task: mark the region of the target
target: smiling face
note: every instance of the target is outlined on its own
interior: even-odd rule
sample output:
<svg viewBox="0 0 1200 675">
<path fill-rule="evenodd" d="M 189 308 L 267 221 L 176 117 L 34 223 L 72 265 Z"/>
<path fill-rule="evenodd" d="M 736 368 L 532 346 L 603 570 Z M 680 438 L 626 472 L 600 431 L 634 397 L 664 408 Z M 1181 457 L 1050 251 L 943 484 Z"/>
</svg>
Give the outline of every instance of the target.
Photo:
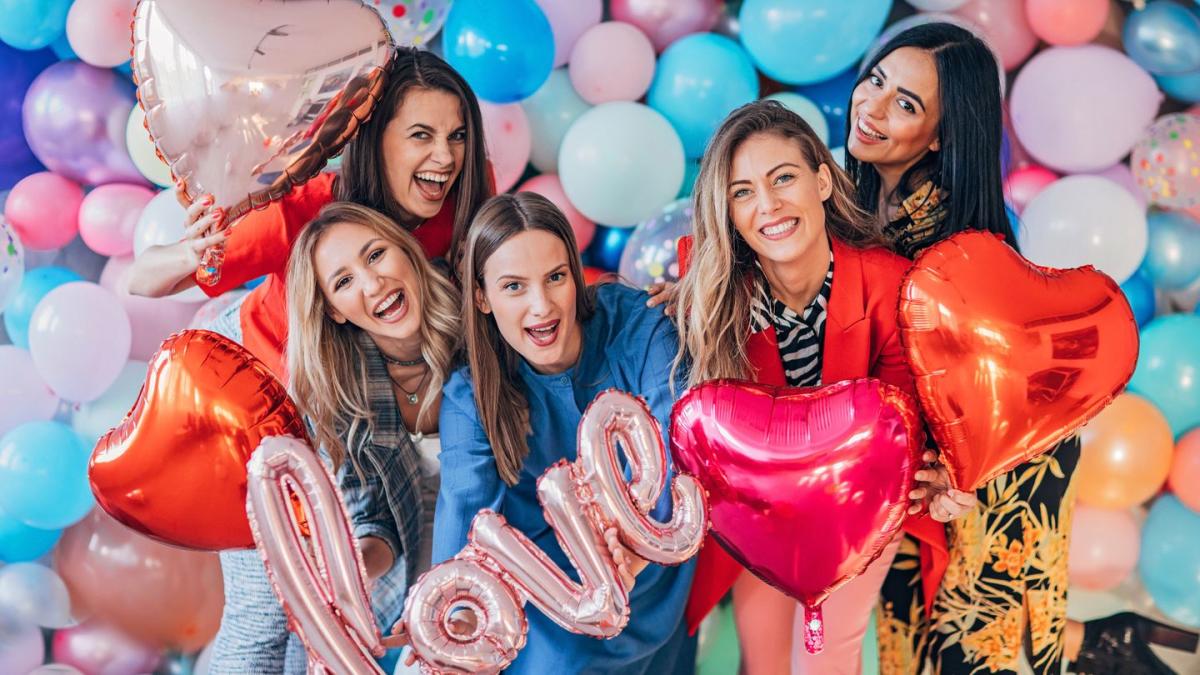
<svg viewBox="0 0 1200 675">
<path fill-rule="evenodd" d="M 577 320 L 577 289 L 571 273 L 567 247 L 561 239 L 546 230 L 526 230 L 511 237 L 497 248 L 483 265 L 482 290 L 477 293 L 476 302 L 480 311 L 492 315 L 503 339 L 537 371 L 546 374 L 563 372 L 577 363 L 582 343 L 582 331 Z"/>
<path fill-rule="evenodd" d="M 389 187 L 394 197 L 406 211 L 425 221 L 437 214 L 462 170 L 466 146 L 466 128 L 459 99 L 447 91 L 414 87 L 406 93 L 394 118 L 389 122 L 382 135 L 381 146 Z"/>
<path fill-rule="evenodd" d="M 744 140 L 734 151 L 730 168 L 727 195 L 730 219 L 737 231 L 762 261 L 782 264 L 799 262 L 817 251 L 826 256 L 828 249 L 824 202 L 832 193 L 832 181 L 829 167 L 822 163 L 815 171 L 811 169 L 798 141 L 769 133 L 757 133 Z"/>
<path fill-rule="evenodd" d="M 933 56 L 924 50 L 913 47 L 902 47 L 885 56 L 866 78 L 855 87 L 851 99 L 851 129 L 846 148 L 857 160 L 874 165 L 882 173 L 901 174 L 929 152 L 941 149 L 937 131 L 942 117 L 937 68 Z"/>
<path fill-rule="evenodd" d="M 386 353 L 401 354 L 419 350 L 422 310 L 419 280 L 413 264 L 401 248 L 385 239 L 374 229 L 356 223 L 341 222 L 330 225 L 313 249 L 313 263 L 318 283 L 327 303 L 330 317 L 338 323 L 349 322 L 370 334 Z"/>
</svg>

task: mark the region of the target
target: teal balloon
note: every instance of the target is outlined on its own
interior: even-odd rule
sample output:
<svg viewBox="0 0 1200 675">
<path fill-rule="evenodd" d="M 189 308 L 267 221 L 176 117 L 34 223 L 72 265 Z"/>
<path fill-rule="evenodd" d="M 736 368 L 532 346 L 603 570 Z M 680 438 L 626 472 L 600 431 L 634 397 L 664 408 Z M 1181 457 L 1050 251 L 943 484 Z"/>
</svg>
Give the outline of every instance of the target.
<svg viewBox="0 0 1200 675">
<path fill-rule="evenodd" d="M 678 198 L 689 198 L 694 194 L 695 183 L 700 171 L 700 160 L 690 160 L 685 163 L 683 183 L 677 195 Z"/>
<path fill-rule="evenodd" d="M 78 58 L 65 33 L 49 46 L 59 60 L 68 60 Z"/>
<path fill-rule="evenodd" d="M 1156 309 L 1156 301 L 1154 284 L 1143 269 L 1139 269 L 1136 273 L 1119 286 L 1129 302 L 1139 328 L 1143 327 L 1154 318 Z"/>
<path fill-rule="evenodd" d="M 31 422 L 16 427 L 0 438 L 0 511 L 28 526 L 47 529 L 62 529 L 81 519 L 95 506 L 87 475 L 90 452 L 72 428 L 57 422 Z"/>
<path fill-rule="evenodd" d="M 38 303 L 50 291 L 66 283 L 84 280 L 79 274 L 67 268 L 55 266 L 48 266 L 26 271 L 21 283 L 3 313 L 4 324 L 7 334 L 14 345 L 25 349 L 29 348 L 28 334 L 31 317 Z"/>
<path fill-rule="evenodd" d="M 1200 315 L 1175 314 L 1156 318 L 1143 329 L 1137 366 L 1129 385 L 1130 390 L 1150 400 L 1166 417 L 1176 438 L 1192 427 L 1200 425 Z"/>
<path fill-rule="evenodd" d="M 666 117 L 679 134 L 688 158 L 697 158 L 701 156 L 709 139 L 727 115 L 739 106 L 757 99 L 759 92 L 757 74 L 749 57 L 737 43 L 726 37 L 709 33 L 699 33 L 684 37 L 671 44 L 660 57 L 647 97 L 647 103 Z"/>
<path fill-rule="evenodd" d="M 1193 627 L 1200 627 L 1200 535 L 1200 513 L 1190 510 L 1173 495 L 1167 494 L 1158 499 L 1151 508 L 1143 527 L 1139 561 L 1139 570 L 1142 581 L 1159 609 L 1170 618 Z"/>
<path fill-rule="evenodd" d="M 1181 101 L 1193 103 L 1200 102 L 1200 71 L 1178 75 L 1154 75 L 1155 80 L 1159 87 L 1170 97 Z"/>
<path fill-rule="evenodd" d="M 739 13 L 740 39 L 759 69 L 774 80 L 790 84 L 808 84 L 828 79 L 857 63 L 879 34 L 891 9 L 891 0 L 745 0 Z"/>
<path fill-rule="evenodd" d="M 72 0 L 0 0 L 0 40 L 15 48 L 26 50 L 34 50 L 49 46 L 65 34 L 66 21 Z"/>
<path fill-rule="evenodd" d="M 1155 211 L 1148 213 L 1147 220 L 1149 237 L 1146 257 L 1142 265 L 1155 287 L 1168 291 L 1183 290 L 1200 279 L 1200 224 L 1184 213 L 1173 211 Z"/>
<path fill-rule="evenodd" d="M 531 132 L 531 147 L 530 162 L 540 173 L 558 173 L 558 154 L 564 137 L 574 121 L 591 107 L 574 89 L 566 68 L 559 68 L 552 71 L 546 81 L 533 95 L 520 103 L 528 119 Z"/>
<path fill-rule="evenodd" d="M 1122 42 L 1125 51 L 1134 62 L 1149 72 L 1173 75 L 1184 74 L 1200 69 L 1200 19 L 1193 10 L 1166 0 L 1155 0 L 1146 4 L 1144 8 L 1129 14 L 1122 29 Z"/>
<path fill-rule="evenodd" d="M 512 103 L 529 97 L 544 83 L 552 70 L 555 50 L 554 39 L 549 20 L 534 0 L 455 0 L 442 31 L 442 45 L 446 60 L 462 75 L 479 97 L 494 103 Z"/>
<path fill-rule="evenodd" d="M 47 530 L 31 527 L 3 513 L 0 513 L 0 562 L 10 563 L 35 561 L 50 551 L 60 538 L 62 531 L 58 529 Z"/>
</svg>

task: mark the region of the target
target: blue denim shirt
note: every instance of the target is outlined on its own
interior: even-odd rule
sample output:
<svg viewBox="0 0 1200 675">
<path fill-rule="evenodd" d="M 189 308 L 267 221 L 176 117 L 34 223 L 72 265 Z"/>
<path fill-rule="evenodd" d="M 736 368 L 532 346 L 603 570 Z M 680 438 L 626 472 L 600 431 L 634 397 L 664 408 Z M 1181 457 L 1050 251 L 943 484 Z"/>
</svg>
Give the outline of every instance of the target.
<svg viewBox="0 0 1200 675">
<path fill-rule="evenodd" d="M 584 335 L 580 357 L 573 369 L 554 375 L 541 375 L 522 361 L 521 380 L 528 400 L 531 431 L 527 439 L 529 448 L 517 485 L 508 487 L 497 474 L 493 453 L 478 417 L 469 369 L 456 370 L 445 387 L 440 416 L 442 482 L 435 515 L 433 551 L 434 564 L 457 554 L 466 544 L 471 522 L 477 511 L 490 507 L 505 516 L 509 524 L 525 534 L 575 580 L 579 579 L 546 521 L 536 495 L 536 480 L 558 459 L 575 460 L 577 431 L 584 410 L 597 394 L 611 387 L 644 397 L 662 428 L 665 442 L 673 400 L 669 376 L 678 345 L 676 329 L 659 308 L 646 308 L 646 293 L 613 284 L 599 287 L 596 314 L 582 325 Z M 677 567 L 650 565 L 638 577 L 631 599 L 630 622 L 621 634 L 606 641 L 564 631 L 531 604 L 526 605 L 529 622 L 528 642 L 506 673 L 658 673 L 677 668 L 686 640 L 681 638 L 683 612 L 694 571 L 693 561 Z M 670 489 L 665 490 L 653 514 L 662 521 L 670 519 Z"/>
</svg>

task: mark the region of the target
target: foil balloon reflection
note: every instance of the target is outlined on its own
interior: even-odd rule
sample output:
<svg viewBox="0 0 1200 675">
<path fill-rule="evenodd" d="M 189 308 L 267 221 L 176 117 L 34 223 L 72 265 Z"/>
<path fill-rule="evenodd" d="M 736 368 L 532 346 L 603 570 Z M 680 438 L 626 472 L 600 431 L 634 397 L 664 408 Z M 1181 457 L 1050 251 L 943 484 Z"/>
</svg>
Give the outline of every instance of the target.
<svg viewBox="0 0 1200 675">
<path fill-rule="evenodd" d="M 604 542 L 603 531 L 615 525 L 623 544 L 650 562 L 680 564 L 697 553 L 707 526 L 705 500 L 699 484 L 690 476 L 678 475 L 671 479 L 672 519 L 664 524 L 649 515 L 667 484 L 668 462 L 658 425 L 642 401 L 613 389 L 598 395 L 585 412 L 579 428 L 578 460 L 554 465 L 538 480 L 538 496 L 560 544 L 577 569 L 579 582 L 575 582 L 542 551 L 494 511 L 483 511 L 473 520 L 468 546 L 453 559 L 431 569 L 410 590 L 404 614 L 415 653 L 426 668 L 435 672 L 501 672 L 524 645 L 527 625 L 522 605 L 527 599 L 564 629 L 600 638 L 616 636 L 628 621 L 629 591 L 622 582 Z M 481 618 L 471 634 L 455 632 L 450 615 L 465 608 Z M 623 448 L 632 477 L 627 483 L 619 458 Z"/>
<path fill-rule="evenodd" d="M 920 463 L 921 432 L 914 402 L 900 390 L 873 379 L 861 379 L 815 388 L 782 388 L 735 380 L 715 380 L 693 387 L 676 403 L 672 413 L 671 448 L 680 470 L 696 476 L 707 491 L 712 533 L 735 560 L 764 580 L 805 605 L 805 641 L 808 652 L 821 652 L 824 628 L 819 605 L 838 588 L 863 572 L 898 532 L 904 518 L 914 474 Z"/>
<path fill-rule="evenodd" d="M 185 330 L 168 338 L 150 361 L 145 384 L 127 417 L 98 441 L 90 461 L 89 478 L 99 505 L 117 520 L 142 533 L 177 546 L 208 550 L 252 547 L 254 543 L 246 516 L 246 463 L 262 439 L 276 434 L 306 438 L 304 421 L 281 384 L 260 361 L 234 342 L 209 331 Z"/>
<path fill-rule="evenodd" d="M 249 210 L 279 198 L 293 186 L 310 178 L 338 151 L 370 113 L 385 83 L 385 67 L 395 52 L 379 13 L 356 0 L 139 0 L 133 23 L 133 69 L 149 132 L 188 200 L 212 192 L 228 223 Z M 197 278 L 203 283 L 217 283 L 222 254 L 215 248 L 204 258 Z"/>
<path fill-rule="evenodd" d="M 1034 266 L 989 232 L 957 234 L 919 254 L 902 287 L 899 315 L 901 337 L 916 380 L 923 410 L 955 488 L 970 490 L 1052 448 L 1108 405 L 1132 377 L 1138 351 L 1138 332 L 1132 311 L 1117 283 L 1090 267 L 1062 270 Z"/>
<path fill-rule="evenodd" d="M 303 441 L 289 437 L 265 437 L 248 464 L 248 495 L 245 507 L 255 541 L 276 594 L 288 614 L 289 624 L 306 645 L 310 674 L 370 673 L 383 674 L 371 656 L 385 653 L 367 594 L 365 566 L 354 539 L 343 501 L 329 473 L 314 451 Z M 306 515 L 312 537 L 312 555 L 293 511 L 293 494 Z"/>
</svg>

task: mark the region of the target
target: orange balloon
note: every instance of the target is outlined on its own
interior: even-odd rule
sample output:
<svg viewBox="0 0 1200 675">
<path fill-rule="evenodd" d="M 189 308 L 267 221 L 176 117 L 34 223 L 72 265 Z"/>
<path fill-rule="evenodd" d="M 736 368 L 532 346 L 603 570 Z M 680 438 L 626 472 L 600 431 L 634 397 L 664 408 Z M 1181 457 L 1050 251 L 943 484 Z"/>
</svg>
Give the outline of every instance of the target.
<svg viewBox="0 0 1200 675">
<path fill-rule="evenodd" d="M 73 610 L 110 623 L 130 636 L 151 645 L 188 652 L 197 651 L 213 639 L 219 626 L 223 607 L 223 583 L 218 556 L 213 553 L 191 551 L 159 543 L 124 526 L 99 509 L 93 509 L 89 516 L 64 532 L 55 554 L 55 567 L 70 592 Z"/>
<path fill-rule="evenodd" d="M 1074 478 L 1078 486 L 1080 502 L 1099 508 L 1122 509 L 1137 505 L 1156 495 L 1163 485 L 1170 470 L 1174 444 L 1170 427 L 1164 415 L 1151 403 L 1135 394 L 1125 393 L 1116 398 L 1112 404 L 1081 429 L 1082 453 Z"/>
<path fill-rule="evenodd" d="M 1177 445 L 1168 480 L 1169 487 L 1180 500 L 1189 508 L 1200 513 L 1200 428 L 1192 430 L 1181 437 Z"/>
<path fill-rule="evenodd" d="M 1061 0 L 1026 0 L 1026 17 L 1035 35 L 1052 45 L 1061 46 L 1080 45 L 1091 41 L 1098 37 L 1108 22 L 1110 9 L 1110 0 L 1072 0 L 1068 3 Z"/>
</svg>

